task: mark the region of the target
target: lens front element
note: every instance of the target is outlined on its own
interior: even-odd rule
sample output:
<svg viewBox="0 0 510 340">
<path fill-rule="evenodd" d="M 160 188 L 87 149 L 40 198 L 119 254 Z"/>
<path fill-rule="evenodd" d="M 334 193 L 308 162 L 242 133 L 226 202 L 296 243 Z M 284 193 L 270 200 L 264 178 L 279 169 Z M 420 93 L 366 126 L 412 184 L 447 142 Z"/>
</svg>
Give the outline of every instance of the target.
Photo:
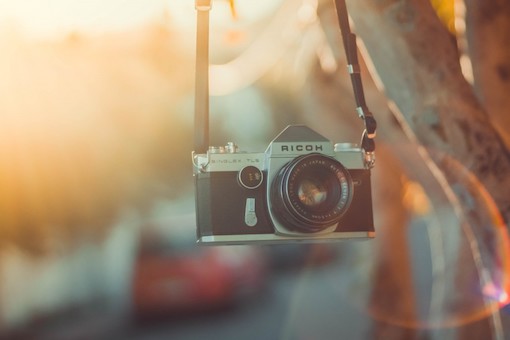
<svg viewBox="0 0 510 340">
<path fill-rule="evenodd" d="M 279 172 L 272 184 L 271 193 L 272 208 L 279 221 L 288 229 L 301 232 L 318 232 L 338 223 L 340 219 L 349 206 L 352 198 L 352 181 L 348 172 L 342 164 L 335 159 L 321 154 L 313 153 L 295 158 L 284 166 Z"/>
<path fill-rule="evenodd" d="M 306 205 L 311 207 L 316 206 L 322 203 L 326 200 L 327 194 L 327 189 L 323 187 L 322 183 L 315 181 L 311 179 L 305 179 L 299 186 L 298 193 L 298 197 L 302 204 Z"/>
</svg>

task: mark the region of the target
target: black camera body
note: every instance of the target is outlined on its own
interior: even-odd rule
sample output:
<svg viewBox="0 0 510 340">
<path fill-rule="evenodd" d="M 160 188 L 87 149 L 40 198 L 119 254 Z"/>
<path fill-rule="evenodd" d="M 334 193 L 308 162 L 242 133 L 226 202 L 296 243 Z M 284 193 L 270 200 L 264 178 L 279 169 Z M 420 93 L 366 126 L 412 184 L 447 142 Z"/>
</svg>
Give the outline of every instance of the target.
<svg viewBox="0 0 510 340">
<path fill-rule="evenodd" d="M 206 154 L 193 154 L 197 221 L 197 239 L 199 243 L 217 244 L 278 243 L 293 241 L 314 241 L 375 238 L 373 222 L 370 170 L 365 167 L 362 150 L 347 143 L 335 144 L 306 126 L 294 125 L 286 128 L 271 142 L 265 152 L 256 153 L 240 152 L 235 144 L 229 143 L 224 147 L 210 147 Z"/>
</svg>

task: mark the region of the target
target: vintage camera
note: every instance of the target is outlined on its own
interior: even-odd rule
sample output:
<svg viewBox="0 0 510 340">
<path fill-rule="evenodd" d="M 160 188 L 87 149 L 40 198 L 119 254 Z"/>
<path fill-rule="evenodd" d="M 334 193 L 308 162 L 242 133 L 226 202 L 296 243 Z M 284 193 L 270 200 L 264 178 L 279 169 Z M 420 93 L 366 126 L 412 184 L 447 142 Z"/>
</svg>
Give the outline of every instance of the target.
<svg viewBox="0 0 510 340">
<path fill-rule="evenodd" d="M 197 21 L 195 117 L 195 148 L 193 154 L 197 223 L 197 239 L 199 243 L 216 244 L 275 243 L 281 242 L 311 241 L 371 238 L 375 236 L 373 221 L 370 170 L 374 165 L 375 135 L 376 121 L 366 106 L 356 54 L 351 52 L 357 51 L 355 36 L 350 32 L 346 7 L 344 1 L 335 1 L 341 30 L 347 39 L 343 39 L 350 73 L 359 116 L 364 120 L 365 127 L 359 148 L 345 143 L 332 145 L 330 141 L 306 126 L 288 126 L 271 142 L 265 152 L 240 152 L 234 142 L 222 147 L 211 147 L 208 142 L 209 124 L 209 44 L 208 35 L 211 0 L 196 0 Z"/>
<path fill-rule="evenodd" d="M 306 126 L 294 125 L 286 128 L 271 142 L 265 152 L 240 152 L 234 142 L 222 147 L 210 147 L 206 153 L 193 155 L 196 190 L 197 237 L 198 243 L 226 244 L 273 243 L 292 241 L 312 241 L 361 238 L 371 238 L 375 236 L 373 221 L 370 170 L 365 167 L 362 149 L 347 143 L 332 144 L 329 140 Z"/>
</svg>

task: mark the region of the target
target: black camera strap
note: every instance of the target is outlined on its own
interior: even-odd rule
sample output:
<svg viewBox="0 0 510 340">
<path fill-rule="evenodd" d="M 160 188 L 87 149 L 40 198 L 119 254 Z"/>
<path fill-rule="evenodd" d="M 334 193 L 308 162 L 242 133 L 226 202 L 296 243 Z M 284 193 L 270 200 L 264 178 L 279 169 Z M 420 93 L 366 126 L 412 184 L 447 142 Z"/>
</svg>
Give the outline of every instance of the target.
<svg viewBox="0 0 510 340">
<path fill-rule="evenodd" d="M 195 6 L 197 13 L 196 66 L 195 101 L 195 153 L 206 153 L 208 149 L 209 137 L 209 11 L 211 10 L 212 0 L 195 0 Z M 364 120 L 365 128 L 362 135 L 361 145 L 364 155 L 364 160 L 366 168 L 372 168 L 375 161 L 375 144 L 374 140 L 376 133 L 376 121 L 366 104 L 360 72 L 357 51 L 356 35 L 352 33 L 350 29 L 347 9 L 345 0 L 335 0 L 336 9 L 343 40 L 344 48 L 348 65 L 348 69 L 356 102 L 358 115 Z"/>
<path fill-rule="evenodd" d="M 374 139 L 376 135 L 376 121 L 366 104 L 358 59 L 358 52 L 357 48 L 356 35 L 351 32 L 349 22 L 347 9 L 345 0 L 335 0 L 335 4 L 347 62 L 348 71 L 350 76 L 354 95 L 357 107 L 357 111 L 360 118 L 364 119 L 365 128 L 362 135 L 361 146 L 365 156 L 365 167 L 370 168 L 374 167 L 375 157 L 375 143 Z"/>
</svg>

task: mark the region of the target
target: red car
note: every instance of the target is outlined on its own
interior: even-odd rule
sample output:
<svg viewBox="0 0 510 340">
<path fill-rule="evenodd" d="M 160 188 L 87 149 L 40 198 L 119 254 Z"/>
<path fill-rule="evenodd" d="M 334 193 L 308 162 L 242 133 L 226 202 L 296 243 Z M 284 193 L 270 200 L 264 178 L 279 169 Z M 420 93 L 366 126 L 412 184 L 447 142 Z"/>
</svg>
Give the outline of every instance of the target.
<svg viewBox="0 0 510 340">
<path fill-rule="evenodd" d="M 195 243 L 195 220 L 193 215 L 170 220 L 167 225 L 153 225 L 143 230 L 137 259 L 134 270 L 132 294 L 134 313 L 138 316 L 167 313 L 185 313 L 205 310 L 215 307 L 225 306 L 262 290 L 266 281 L 266 260 L 263 251 L 253 246 L 200 246 Z"/>
</svg>

